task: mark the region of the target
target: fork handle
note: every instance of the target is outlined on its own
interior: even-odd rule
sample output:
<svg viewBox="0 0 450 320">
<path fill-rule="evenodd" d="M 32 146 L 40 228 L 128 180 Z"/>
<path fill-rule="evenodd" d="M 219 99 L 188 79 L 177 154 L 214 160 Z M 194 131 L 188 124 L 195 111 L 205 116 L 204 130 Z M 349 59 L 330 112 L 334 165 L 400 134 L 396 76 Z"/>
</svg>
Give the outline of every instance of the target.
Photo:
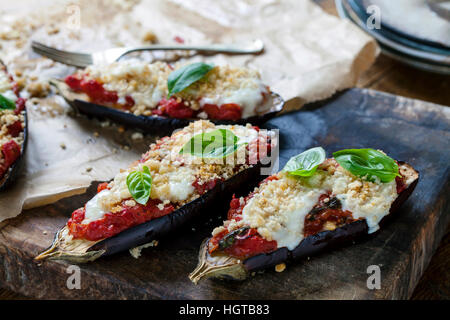
<svg viewBox="0 0 450 320">
<path fill-rule="evenodd" d="M 128 49 L 122 56 L 132 52 L 143 51 L 166 50 L 194 50 L 200 52 L 213 52 L 220 53 L 243 54 L 255 54 L 263 51 L 263 47 L 244 48 L 237 46 L 229 45 L 211 44 L 213 45 L 201 46 L 179 45 L 155 45 L 147 46 L 132 48 Z"/>
</svg>

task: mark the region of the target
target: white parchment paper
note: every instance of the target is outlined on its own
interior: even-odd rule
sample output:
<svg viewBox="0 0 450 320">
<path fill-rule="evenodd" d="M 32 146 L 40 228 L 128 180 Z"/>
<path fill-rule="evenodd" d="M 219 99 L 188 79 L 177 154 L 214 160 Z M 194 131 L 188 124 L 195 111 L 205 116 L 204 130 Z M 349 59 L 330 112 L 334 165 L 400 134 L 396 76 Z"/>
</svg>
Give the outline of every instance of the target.
<svg viewBox="0 0 450 320">
<path fill-rule="evenodd" d="M 201 56 L 190 53 L 143 53 L 143 59 L 184 57 L 193 60 L 202 60 L 246 66 L 260 70 L 264 81 L 288 102 L 286 109 L 300 108 L 304 103 L 327 98 L 337 91 L 354 86 L 358 78 L 374 61 L 378 53 L 378 48 L 374 40 L 348 22 L 327 14 L 318 6 L 308 0 L 240 0 L 214 1 L 208 0 L 98 1 L 43 1 L 18 0 L 2 4 L 0 14 L 0 57 L 7 65 L 10 71 L 24 86 L 23 96 L 28 98 L 29 137 L 25 171 L 13 187 L 0 195 L 0 221 L 18 215 L 24 209 L 51 203 L 61 198 L 85 191 L 92 181 L 110 180 L 120 170 L 141 156 L 155 136 L 146 136 L 142 139 L 130 139 L 134 131 L 126 131 L 78 116 L 72 115 L 61 97 L 55 95 L 46 82 L 51 78 L 61 78 L 75 69 L 38 56 L 30 50 L 30 40 L 35 39 L 63 49 L 93 51 L 118 46 L 133 46 L 156 41 L 160 43 L 175 43 L 175 37 L 181 37 L 185 43 L 201 44 L 214 43 L 248 43 L 255 39 L 264 40 L 265 52 L 259 55 L 229 56 L 225 55 Z"/>
</svg>

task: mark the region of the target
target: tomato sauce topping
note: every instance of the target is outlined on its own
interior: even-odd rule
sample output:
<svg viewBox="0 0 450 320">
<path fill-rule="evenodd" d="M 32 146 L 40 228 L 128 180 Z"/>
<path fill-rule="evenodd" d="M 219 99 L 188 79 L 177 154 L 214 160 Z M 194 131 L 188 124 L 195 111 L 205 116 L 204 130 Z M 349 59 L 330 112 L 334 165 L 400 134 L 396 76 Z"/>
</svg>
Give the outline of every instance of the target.
<svg viewBox="0 0 450 320">
<path fill-rule="evenodd" d="M 194 117 L 194 110 L 184 104 L 183 100 L 178 100 L 173 97 L 169 99 L 162 99 L 159 103 L 158 108 L 153 111 L 153 113 L 161 116 L 166 115 L 173 118 L 190 118 Z"/>
<path fill-rule="evenodd" d="M 15 111 L 14 111 L 16 115 L 22 112 L 25 108 L 26 99 L 22 98 L 18 98 L 16 101 L 16 107 Z"/>
<path fill-rule="evenodd" d="M 242 118 L 242 111 L 241 107 L 237 104 L 233 103 L 226 103 L 228 104 L 223 104 L 219 106 L 212 104 L 205 104 L 203 108 L 203 110 L 207 113 L 209 118 L 211 119 L 226 120 L 237 120 Z"/>
<path fill-rule="evenodd" d="M 224 249 L 224 252 L 229 255 L 235 257 L 242 259 L 248 258 L 257 254 L 268 253 L 277 250 L 277 242 L 273 240 L 272 241 L 268 241 L 261 237 L 258 233 L 256 229 L 249 229 L 242 234 L 238 235 L 235 237 L 233 245 L 229 247 Z"/>
<path fill-rule="evenodd" d="M 220 179 L 217 179 L 211 180 L 205 183 L 200 184 L 200 182 L 198 178 L 196 178 L 192 185 L 195 189 L 197 192 L 197 193 L 201 195 L 210 190 L 214 188 L 219 180 Z"/>
<path fill-rule="evenodd" d="M 217 251 L 223 252 L 233 257 L 241 259 L 245 259 L 259 254 L 271 252 L 277 250 L 277 244 L 275 240 L 268 241 L 258 234 L 256 229 L 243 227 L 237 230 L 230 231 L 225 230 L 217 234 L 210 239 L 208 246 L 208 250 L 210 254 Z M 230 203 L 230 208 L 227 215 L 228 220 L 240 221 L 242 218 L 242 211 L 246 204 L 255 194 L 251 193 L 246 197 L 242 201 L 234 195 Z M 275 176 L 270 176 L 261 182 L 260 185 L 268 181 L 279 179 Z"/>
<path fill-rule="evenodd" d="M 11 140 L 2 145 L 1 150 L 3 156 L 4 162 L 4 164 L 8 167 L 14 163 L 20 155 L 21 149 L 19 145 L 13 140 Z"/>
<path fill-rule="evenodd" d="M 259 254 L 271 252 L 277 250 L 277 244 L 275 240 L 267 241 L 259 235 L 256 229 L 250 228 L 243 228 L 230 232 L 226 229 L 209 240 L 209 253 L 211 254 L 217 251 L 223 252 L 230 256 L 241 259 L 245 259 Z"/>
<path fill-rule="evenodd" d="M 1 146 L 1 151 L 3 159 L 3 160 L 0 164 L 0 179 L 3 178 L 4 174 L 8 171 L 9 168 L 17 159 L 20 156 L 21 150 L 20 146 L 13 140 L 10 140 Z"/>
<path fill-rule="evenodd" d="M 21 151 L 21 147 L 14 140 L 10 140 L 2 145 L 0 151 L 0 159 L 4 159 L 0 163 L 0 179 L 2 179 L 4 175 L 8 170 L 11 165 L 15 162 L 20 155 Z M 16 107 L 14 111 L 16 115 L 20 114 L 25 108 L 26 99 L 19 97 L 19 93 L 20 89 L 18 84 L 13 79 L 12 75 L 8 74 L 8 77 L 11 83 L 14 94 L 18 97 L 15 102 Z M 21 121 L 19 120 L 7 126 L 7 130 L 9 135 L 13 137 L 17 137 L 24 129 Z M 6 67 L 3 67 L 3 72 L 7 72 Z"/>
<path fill-rule="evenodd" d="M 22 122 L 19 120 L 13 123 L 8 126 L 7 127 L 8 133 L 13 137 L 17 137 L 23 131 Z"/>
<path fill-rule="evenodd" d="M 65 78 L 66 83 L 74 92 L 83 92 L 89 96 L 93 103 L 110 103 L 114 104 L 118 102 L 118 97 L 117 92 L 113 91 L 106 90 L 101 83 L 95 80 L 89 79 L 80 78 L 75 75 L 70 75 Z"/>
<path fill-rule="evenodd" d="M 136 205 L 132 207 L 126 206 L 124 200 L 121 205 L 123 210 L 115 213 L 106 213 L 103 218 L 86 224 L 81 224 L 85 217 L 85 208 L 81 208 L 74 211 L 67 224 L 70 233 L 74 239 L 84 239 L 92 241 L 96 241 L 102 239 L 111 237 L 129 228 L 171 213 L 174 209 L 173 204 L 167 204 L 161 209 L 157 206 L 163 202 L 159 200 L 149 200 L 146 205 Z"/>
</svg>

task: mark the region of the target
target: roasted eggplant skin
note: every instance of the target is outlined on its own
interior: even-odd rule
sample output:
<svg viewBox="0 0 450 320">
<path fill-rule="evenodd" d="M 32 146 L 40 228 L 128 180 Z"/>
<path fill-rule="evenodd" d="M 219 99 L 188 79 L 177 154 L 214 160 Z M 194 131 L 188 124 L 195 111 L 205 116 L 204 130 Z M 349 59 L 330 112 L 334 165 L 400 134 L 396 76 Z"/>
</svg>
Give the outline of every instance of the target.
<svg viewBox="0 0 450 320">
<path fill-rule="evenodd" d="M 27 111 L 25 106 L 24 113 L 24 127 L 23 132 L 24 136 L 23 138 L 23 142 L 21 146 L 21 151 L 19 156 L 16 160 L 10 167 L 3 177 L 0 180 L 0 192 L 6 189 L 16 181 L 20 174 L 24 166 L 25 158 L 25 153 L 27 144 L 28 136 L 28 126 Z"/>
<path fill-rule="evenodd" d="M 260 254 L 239 262 L 243 267 L 239 277 L 228 276 L 222 273 L 217 277 L 235 280 L 244 280 L 250 273 L 273 267 L 281 263 L 287 262 L 319 254 L 332 248 L 353 242 L 362 238 L 368 234 L 368 226 L 365 220 L 358 220 L 330 231 L 324 231 L 308 237 L 304 238 L 294 250 L 290 251 L 286 247 L 280 248 L 273 252 L 265 254 Z M 408 165 L 417 175 L 417 178 L 404 190 L 398 196 L 391 206 L 389 214 L 379 222 L 381 227 L 401 206 L 408 198 L 414 190 L 419 180 L 419 172 Z M 200 280 L 202 276 L 200 276 L 194 272 L 190 276 L 191 280 L 195 283 Z M 203 251 L 207 249 L 208 238 L 202 246 Z M 399 165 L 407 165 L 404 161 L 398 161 Z M 199 261 L 205 253 L 200 252 Z M 215 277 L 209 274 L 205 277 Z M 244 278 L 242 274 L 246 275 Z"/>
<path fill-rule="evenodd" d="M 68 88 L 66 84 L 60 81 L 53 80 L 51 84 L 55 86 L 70 106 L 81 114 L 99 119 L 107 119 L 133 129 L 137 129 L 147 133 L 168 134 L 172 132 L 176 129 L 182 128 L 199 119 L 185 119 L 171 118 L 159 116 L 138 116 L 131 113 L 109 107 L 96 104 L 86 101 L 80 99 L 80 95 L 72 92 Z M 258 116 L 254 116 L 237 120 L 223 120 L 207 119 L 217 125 L 243 125 L 250 123 L 255 126 L 259 126 L 277 115 L 284 108 L 284 100 L 277 94 L 272 92 L 271 95 L 273 102 L 271 109 L 266 113 Z"/>
<path fill-rule="evenodd" d="M 364 235 L 367 235 L 368 227 L 365 220 L 359 220 L 343 226 L 331 231 L 324 231 L 306 238 L 297 246 L 294 250 L 290 251 L 285 247 L 268 254 L 262 254 L 246 259 L 243 263 L 248 272 L 253 272 L 272 267 L 284 262 L 308 257 L 338 246 L 354 241 Z"/>
</svg>

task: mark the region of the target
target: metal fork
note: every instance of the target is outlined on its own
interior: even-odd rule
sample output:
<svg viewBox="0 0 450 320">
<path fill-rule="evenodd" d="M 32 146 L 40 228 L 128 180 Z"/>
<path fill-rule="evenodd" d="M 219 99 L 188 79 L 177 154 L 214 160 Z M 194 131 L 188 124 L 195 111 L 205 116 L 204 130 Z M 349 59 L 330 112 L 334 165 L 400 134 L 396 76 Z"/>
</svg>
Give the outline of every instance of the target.
<svg viewBox="0 0 450 320">
<path fill-rule="evenodd" d="M 35 41 L 32 42 L 32 48 L 34 52 L 58 62 L 65 64 L 83 68 L 89 65 L 104 63 L 111 63 L 132 52 L 142 51 L 165 50 L 194 50 L 198 52 L 218 53 L 241 54 L 256 54 L 262 52 L 264 48 L 264 43 L 258 39 L 252 43 L 245 46 L 214 44 L 204 46 L 182 45 L 153 45 L 147 46 L 130 48 L 132 47 L 115 48 L 93 53 L 92 54 L 88 53 L 72 52 L 56 49 Z"/>
</svg>

